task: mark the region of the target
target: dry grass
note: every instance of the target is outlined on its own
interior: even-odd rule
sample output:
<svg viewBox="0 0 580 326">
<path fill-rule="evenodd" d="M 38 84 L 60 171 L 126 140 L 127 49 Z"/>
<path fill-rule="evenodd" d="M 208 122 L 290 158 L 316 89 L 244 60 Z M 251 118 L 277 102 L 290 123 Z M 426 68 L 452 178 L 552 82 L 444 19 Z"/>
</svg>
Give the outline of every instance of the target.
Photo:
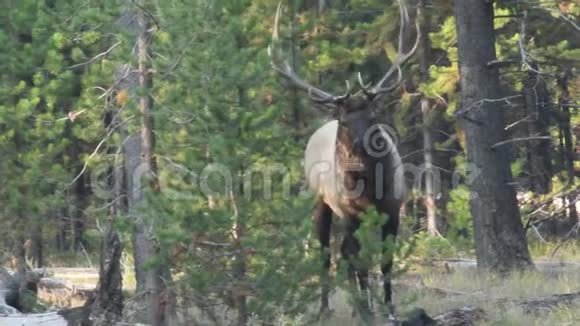
<svg viewBox="0 0 580 326">
<path fill-rule="evenodd" d="M 559 293 L 567 293 L 580 291 L 580 267 L 547 272 L 539 271 L 516 274 L 504 279 L 482 276 L 468 268 L 456 268 L 452 273 L 443 273 L 439 270 L 430 269 L 419 273 L 410 273 L 399 277 L 396 281 L 394 296 L 398 314 L 402 315 L 416 307 L 424 308 L 429 315 L 433 316 L 451 309 L 467 306 L 479 306 L 487 312 L 488 320 L 482 322 L 478 325 L 551 325 L 580 325 L 580 305 L 557 308 L 539 315 L 526 315 L 517 306 L 504 309 L 497 304 L 497 299 L 507 298 L 516 300 L 526 298 L 537 298 Z M 335 289 L 331 299 L 331 308 L 333 312 L 330 318 L 314 324 L 321 326 L 357 326 L 363 324 L 361 320 L 352 316 L 352 307 L 349 301 L 350 295 L 344 289 Z M 279 326 L 302 325 L 313 324 L 306 322 L 313 319 L 319 308 L 319 304 L 316 300 L 311 306 L 309 314 L 296 318 L 280 316 L 274 325 Z M 385 318 L 377 317 L 376 324 L 381 325 Z M 441 294 L 442 291 L 428 290 L 434 288 L 446 291 L 447 295 Z M 256 320 L 249 325 L 263 325 Z M 379 287 L 376 281 L 375 288 Z"/>
<path fill-rule="evenodd" d="M 567 261 L 575 261 L 580 262 L 580 239 L 575 241 L 555 242 L 551 242 L 545 243 L 536 241 L 529 244 L 529 248 L 532 255 L 535 260 Z"/>
<path fill-rule="evenodd" d="M 502 279 L 479 275 L 471 271 L 460 271 L 449 274 L 428 274 L 424 275 L 425 286 L 447 289 L 466 294 L 460 295 L 454 295 L 442 298 L 436 298 L 429 294 L 417 295 L 416 306 L 422 307 L 432 314 L 436 314 L 447 310 L 465 305 L 481 306 L 492 314 L 496 313 L 509 319 L 514 317 L 523 318 L 520 310 L 512 309 L 501 313 L 495 303 L 497 299 L 506 298 L 513 299 L 536 298 L 559 293 L 567 293 L 580 291 L 580 269 L 571 268 L 571 269 L 558 272 L 547 272 L 537 271 L 514 274 L 507 278 Z"/>
<path fill-rule="evenodd" d="M 450 273 L 431 272 L 427 271 L 421 273 L 423 286 L 410 285 L 402 279 L 395 288 L 395 297 L 398 315 L 402 315 L 416 307 L 420 307 L 426 310 L 429 315 L 434 316 L 451 309 L 467 306 L 477 306 L 482 308 L 487 312 L 488 320 L 480 322 L 480 325 L 580 325 L 580 305 L 574 306 L 561 307 L 536 315 L 527 315 L 518 307 L 503 307 L 497 304 L 497 300 L 506 298 L 516 300 L 544 297 L 554 294 L 576 292 L 580 291 L 580 267 L 554 272 L 535 271 L 515 274 L 505 279 L 494 278 L 479 275 L 470 269 L 463 269 Z M 361 325 L 361 321 L 351 316 L 352 309 L 348 303 L 348 295 L 343 291 L 339 290 L 334 295 L 331 303 L 335 313 L 329 320 L 317 324 L 322 326 L 331 325 Z M 447 296 L 439 291 L 429 290 L 434 288 L 447 291 Z"/>
<path fill-rule="evenodd" d="M 501 279 L 478 274 L 473 268 L 462 266 L 449 269 L 437 267 L 417 268 L 395 279 L 394 297 L 398 315 L 402 315 L 416 307 L 424 308 L 429 315 L 433 316 L 451 309 L 467 306 L 479 306 L 487 312 L 488 320 L 482 322 L 478 325 L 580 325 L 580 305 L 561 307 L 535 315 L 524 314 L 521 309 L 514 307 L 504 309 L 496 303 L 498 299 L 509 299 L 518 300 L 544 297 L 554 294 L 580 292 L 580 247 L 578 242 L 569 242 L 560 246 L 553 257 L 557 244 L 531 244 L 530 248 L 536 260 L 542 259 L 552 261 L 550 265 L 538 263 L 538 271 L 514 274 L 509 277 Z M 331 298 L 331 308 L 333 312 L 330 318 L 313 324 L 323 326 L 339 326 L 362 325 L 361 320 L 351 315 L 353 310 L 348 292 L 342 289 L 336 289 Z M 308 313 L 297 318 L 291 318 L 281 315 L 273 325 L 279 326 L 307 325 L 315 316 L 319 308 L 319 303 L 317 299 L 312 304 Z M 62 275 L 66 279 L 76 283 L 95 282 L 94 277 L 86 275 L 82 276 Z M 128 268 L 124 274 L 124 285 L 134 286 L 134 277 Z M 557 262 L 576 261 L 577 265 L 566 265 L 558 266 Z M 385 318 L 379 317 L 375 319 L 379 326 Z M 380 293 L 378 281 L 373 288 Z M 448 295 L 441 294 L 442 291 L 428 290 L 434 288 L 442 290 Z M 262 325 L 258 320 L 249 325 Z M 375 306 L 376 311 L 381 307 Z M 131 265 L 127 262 L 126 267 Z"/>
</svg>

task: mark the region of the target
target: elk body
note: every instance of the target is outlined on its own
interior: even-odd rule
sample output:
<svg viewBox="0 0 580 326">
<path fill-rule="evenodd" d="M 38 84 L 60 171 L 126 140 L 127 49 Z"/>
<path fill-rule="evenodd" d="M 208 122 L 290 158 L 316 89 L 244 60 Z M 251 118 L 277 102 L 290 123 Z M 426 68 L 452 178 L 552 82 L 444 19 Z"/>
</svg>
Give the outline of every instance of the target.
<svg viewBox="0 0 580 326">
<path fill-rule="evenodd" d="M 313 210 L 313 219 L 323 255 L 323 263 L 321 311 L 327 311 L 329 307 L 329 292 L 328 275 L 330 264 L 329 246 L 333 212 L 345 226 L 345 233 L 340 253 L 348 263 L 349 280 L 360 287 L 363 308 L 368 309 L 368 267 L 354 264 L 353 260 L 361 249 L 355 234 L 361 223 L 361 215 L 372 206 L 380 213 L 388 217 L 381 230 L 383 243 L 389 238 L 394 242 L 398 231 L 399 221 L 399 210 L 404 198 L 403 167 L 393 137 L 387 132 L 389 128 L 380 124 L 377 115 L 381 105 L 380 96 L 397 88 L 402 78 L 400 66 L 410 57 L 417 47 L 419 39 L 419 32 L 417 28 L 417 42 L 407 54 L 402 52 L 402 40 L 405 26 L 409 20 L 406 8 L 401 4 L 400 8 L 401 18 L 398 55 L 393 64 L 381 80 L 373 87 L 366 87 L 359 73 L 359 83 L 362 90 L 351 96 L 349 82 L 345 95 L 336 96 L 315 87 L 300 78 L 292 69 L 288 61 L 279 59 L 282 51 L 274 46 L 278 41 L 281 6 L 279 5 L 276 15 L 273 34 L 273 46 L 269 49 L 273 68 L 299 88 L 308 92 L 313 101 L 320 105 L 330 108 L 335 119 L 324 124 L 310 138 L 305 151 L 305 172 L 308 186 L 316 192 L 316 204 Z M 384 302 L 391 308 L 391 288 L 392 250 L 387 250 L 381 266 L 384 290 Z M 386 87 L 387 81 L 397 72 L 397 79 Z"/>
</svg>

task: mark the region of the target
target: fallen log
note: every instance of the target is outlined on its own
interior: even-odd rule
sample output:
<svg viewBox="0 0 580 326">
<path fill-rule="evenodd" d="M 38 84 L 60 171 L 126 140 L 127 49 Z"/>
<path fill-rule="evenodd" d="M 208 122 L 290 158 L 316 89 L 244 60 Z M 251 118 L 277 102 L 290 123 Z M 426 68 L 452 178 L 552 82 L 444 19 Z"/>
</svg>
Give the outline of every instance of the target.
<svg viewBox="0 0 580 326">
<path fill-rule="evenodd" d="M 486 319 L 487 313 L 482 308 L 469 306 L 452 309 L 431 318 L 421 309 L 417 309 L 413 315 L 401 322 L 401 326 L 429 326 L 433 325 L 446 326 L 467 326 L 474 325 Z M 580 304 L 580 293 L 557 294 L 540 298 L 520 300 L 508 299 L 499 299 L 495 303 L 499 310 L 506 310 L 511 307 L 517 307 L 521 309 L 524 314 L 535 314 L 544 313 L 552 309 L 559 307 Z"/>
<path fill-rule="evenodd" d="M 485 311 L 483 309 L 475 307 L 463 307 L 461 308 L 453 309 L 446 312 L 438 315 L 433 318 L 437 325 L 446 326 L 470 326 L 485 319 L 486 317 Z"/>
<path fill-rule="evenodd" d="M 0 267 L 0 291 L 2 294 L 3 301 L 8 305 L 13 307 L 20 311 L 26 311 L 31 309 L 35 302 L 39 281 L 44 275 L 44 271 L 27 271 L 21 274 L 21 273 L 10 274 L 5 268 Z M 28 300 L 25 296 L 29 296 L 32 300 Z"/>
<path fill-rule="evenodd" d="M 11 326 L 15 325 L 36 326 L 75 326 L 82 325 L 86 321 L 88 316 L 84 307 L 75 308 L 43 313 L 23 313 L 18 309 L 20 300 L 19 286 L 21 281 L 22 276 L 17 274 L 13 275 L 0 266 L 0 326 Z M 36 272 L 30 271 L 26 273 L 26 282 L 36 289 L 39 283 L 43 274 Z M 55 286 L 59 283 L 55 281 L 49 281 L 50 286 Z"/>
<path fill-rule="evenodd" d="M 40 280 L 38 284 L 38 298 L 44 302 L 59 308 L 66 308 L 83 305 L 86 301 L 94 292 L 94 286 L 83 284 L 74 284 L 67 281 L 51 278 L 47 278 L 45 277 Z"/>
<path fill-rule="evenodd" d="M 11 296 L 18 294 L 17 288 L 15 293 L 12 287 L 13 280 L 10 275 L 6 273 L 2 273 L 2 279 L 0 279 L 0 326 L 20 325 L 33 326 L 39 325 L 50 326 L 68 326 L 69 324 L 66 319 L 58 314 L 58 312 L 45 313 L 41 314 L 24 314 L 14 307 L 14 300 Z"/>
<path fill-rule="evenodd" d="M 432 295 L 440 297 L 466 296 L 477 295 L 479 293 L 473 293 L 465 292 L 449 289 L 426 286 L 423 284 L 416 284 L 410 285 L 402 283 L 395 283 L 394 285 L 395 289 L 406 291 L 419 291 L 422 293 L 426 292 Z"/>
<path fill-rule="evenodd" d="M 0 326 L 12 326 L 16 325 L 35 326 L 79 326 L 84 325 L 88 319 L 88 313 L 86 307 L 79 307 L 44 313 L 24 314 L 12 307 L 3 303 L 1 298 L 0 300 Z"/>
<path fill-rule="evenodd" d="M 67 320 L 56 312 L 48 312 L 50 313 L 34 314 L 19 314 L 21 313 L 6 315 L 0 315 L 0 326 L 20 325 L 33 326 L 70 326 Z"/>
<path fill-rule="evenodd" d="M 431 268 L 436 268 L 453 272 L 458 270 L 465 271 L 470 271 L 477 272 L 477 261 L 469 259 L 445 259 L 441 260 L 435 259 L 429 261 L 428 264 Z M 574 261 L 558 261 L 538 260 L 534 262 L 535 267 L 538 271 L 550 274 L 555 273 L 559 273 L 565 271 L 569 271 L 580 270 L 580 262 Z"/>
<path fill-rule="evenodd" d="M 466 307 L 453 309 L 438 315 L 432 318 L 421 308 L 416 308 L 408 314 L 406 319 L 398 321 L 390 321 L 384 326 L 470 326 L 480 321 L 485 320 L 485 313 L 482 308 Z"/>
<path fill-rule="evenodd" d="M 552 309 L 563 306 L 568 306 L 578 304 L 580 304 L 580 292 L 574 292 L 576 293 L 558 294 L 552 295 L 547 297 L 532 299 L 527 299 L 522 301 L 518 301 L 512 300 L 511 303 L 521 308 L 525 314 L 535 314 L 551 310 Z M 498 302 L 498 304 L 503 304 L 502 302 Z M 507 302 L 508 306 L 511 302 Z"/>
</svg>

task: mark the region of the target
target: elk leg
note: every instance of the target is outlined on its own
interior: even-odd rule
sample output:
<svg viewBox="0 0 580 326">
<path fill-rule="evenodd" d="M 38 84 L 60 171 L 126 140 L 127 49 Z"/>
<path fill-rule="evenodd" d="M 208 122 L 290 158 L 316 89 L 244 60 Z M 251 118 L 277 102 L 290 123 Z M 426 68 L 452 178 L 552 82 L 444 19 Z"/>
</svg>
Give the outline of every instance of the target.
<svg viewBox="0 0 580 326">
<path fill-rule="evenodd" d="M 343 241 L 341 248 L 341 253 L 348 267 L 347 271 L 349 280 L 354 288 L 358 290 L 356 275 L 356 270 L 354 262 L 355 257 L 358 252 L 358 241 L 352 235 L 346 234 Z"/>
<path fill-rule="evenodd" d="M 347 263 L 347 272 L 349 281 L 352 288 L 353 293 L 356 299 L 356 303 L 358 306 L 359 296 L 356 275 L 356 271 L 353 259 L 355 258 L 357 252 L 358 242 L 347 226 L 347 228 L 341 247 L 341 252 L 343 261 Z M 355 316 L 357 306 L 353 311 L 352 315 Z"/>
<path fill-rule="evenodd" d="M 381 270 L 383 277 L 384 297 L 384 301 L 388 308 L 390 313 L 393 313 L 391 279 L 391 272 L 392 272 L 395 241 L 398 230 L 398 212 L 389 213 L 389 219 L 382 227 L 383 256 L 383 262 L 381 266 Z M 385 244 L 386 240 L 390 243 Z"/>
<path fill-rule="evenodd" d="M 329 246 L 330 242 L 330 235 L 332 220 L 332 211 L 329 206 L 325 204 L 321 199 L 314 208 L 313 213 L 313 219 L 316 229 L 318 239 L 321 245 L 321 253 L 323 261 L 321 275 L 321 284 L 322 290 L 320 311 L 323 313 L 329 311 L 329 298 L 330 286 L 329 282 L 330 254 Z"/>
<path fill-rule="evenodd" d="M 341 252 L 343 259 L 347 262 L 348 266 L 348 275 L 349 279 L 356 289 L 357 288 L 356 277 L 356 272 L 357 270 L 355 266 L 354 261 L 360 249 L 360 245 L 354 234 L 360 225 L 360 221 L 357 219 L 352 217 L 347 220 L 346 224 L 346 228 L 344 238 L 341 247 Z"/>
<path fill-rule="evenodd" d="M 357 269 L 357 273 L 358 281 L 360 287 L 360 291 L 358 301 L 358 305 L 361 312 L 361 317 L 365 324 L 369 325 L 372 324 L 373 319 L 373 315 L 371 309 L 370 302 L 371 298 L 370 293 L 368 288 L 369 276 L 369 272 L 367 267 L 360 267 L 360 265 Z"/>
<path fill-rule="evenodd" d="M 357 275 L 361 293 L 361 302 L 362 308 L 365 313 L 366 314 L 370 315 L 371 308 L 370 307 L 370 299 L 371 301 L 370 293 L 368 287 L 368 280 L 369 276 L 368 267 L 364 266 L 359 266 L 357 270 Z"/>
<path fill-rule="evenodd" d="M 358 218 L 349 218 L 346 227 L 346 233 L 342 245 L 341 250 L 343 257 L 348 262 L 348 274 L 351 285 L 354 289 L 356 300 L 356 304 L 355 311 L 360 308 L 361 312 L 361 316 L 367 325 L 372 319 L 372 315 L 370 311 L 368 293 L 368 269 L 365 267 L 358 266 L 354 260 L 357 258 L 360 250 L 360 244 L 358 240 L 355 236 L 356 231 L 360 225 Z M 357 284 L 357 277 L 360 285 L 360 293 Z"/>
<path fill-rule="evenodd" d="M 364 264 L 357 264 L 355 267 L 356 275 L 360 289 L 360 304 L 365 314 L 370 314 L 370 294 L 368 286 L 369 284 L 369 276 L 368 267 Z M 360 244 L 358 240 L 354 235 L 358 226 L 356 228 L 352 233 L 352 237 L 355 244 L 355 251 L 353 255 L 357 258 L 360 250 Z"/>
</svg>

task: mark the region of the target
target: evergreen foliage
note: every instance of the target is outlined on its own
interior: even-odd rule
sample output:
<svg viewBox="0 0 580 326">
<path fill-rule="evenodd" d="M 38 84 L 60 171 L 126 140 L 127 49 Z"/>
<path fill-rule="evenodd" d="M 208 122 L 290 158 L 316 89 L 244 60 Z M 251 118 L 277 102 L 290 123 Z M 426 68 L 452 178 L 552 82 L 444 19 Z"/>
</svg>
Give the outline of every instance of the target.
<svg viewBox="0 0 580 326">
<path fill-rule="evenodd" d="M 72 251 L 74 257 L 99 256 L 96 231 L 110 216 L 111 202 L 124 199 L 111 196 L 111 167 L 119 161 L 126 136 L 140 131 L 137 97 L 149 91 L 154 100 L 156 151 L 161 192 L 149 192 L 147 204 L 139 209 L 154 226 L 161 253 L 150 264 L 169 264 L 175 277 L 169 286 L 177 290 L 183 314 L 191 313 L 185 308 L 193 305 L 216 321 L 226 308 L 241 309 L 235 298 L 248 296 L 247 309 L 252 318 L 272 323 L 280 314 L 294 316 L 308 312 L 319 291 L 320 254 L 310 218 L 313 202 L 312 193 L 304 189 L 302 161 L 306 142 L 313 131 L 331 116 L 314 109 L 306 94 L 299 93 L 273 72 L 267 52 L 277 0 L 189 0 L 145 1 L 145 8 L 139 8 L 131 1 L 20 0 L 0 3 L 0 194 L 0 240 L 6 252 L 24 239 L 32 239 L 49 256 L 58 257 Z M 551 97 L 549 133 L 553 138 L 550 155 L 553 164 L 551 192 L 521 206 L 525 221 L 536 218 L 538 203 L 571 191 L 578 180 L 578 160 L 572 163 L 576 174 L 569 180 L 560 135 L 567 116 L 577 157 L 580 85 L 577 67 L 580 60 L 580 6 L 571 1 L 504 1 L 495 3 L 496 44 L 503 95 L 514 100 L 503 104 L 511 138 L 528 137 L 521 95 L 528 72 L 538 69 Z M 469 186 L 452 183 L 455 171 L 460 181 L 466 179 L 463 133 L 456 126 L 459 109 L 459 69 L 452 1 L 435 1 L 426 5 L 433 24 L 428 34 L 432 49 L 428 80 L 420 83 L 416 59 L 404 67 L 405 86 L 385 100 L 383 118 L 397 129 L 404 162 L 421 165 L 421 127 L 418 94 L 431 99 L 435 113 L 435 150 L 445 184 L 441 235 L 437 240 L 411 230 L 408 224 L 421 224 L 421 206 L 406 211 L 410 217 L 398 245 L 425 257 L 472 253 L 473 229 L 468 206 Z M 396 55 L 399 26 L 397 2 L 373 0 L 326 1 L 329 5 L 320 12 L 317 1 L 286 1 L 281 34 L 287 56 L 301 76 L 324 89 L 342 93 L 345 79 L 355 86 L 358 71 L 367 83 L 379 79 Z M 132 11 L 146 9 L 151 22 L 152 90 L 136 87 Z M 382 248 L 374 235 L 382 217 L 370 211 L 358 235 L 363 245 L 362 263 L 377 264 Z M 511 144 L 510 155 L 519 193 L 530 191 L 529 151 L 522 142 Z M 114 224 L 124 236 L 128 250 L 133 221 L 120 214 Z M 564 91 L 558 84 L 567 73 L 568 112 L 559 103 Z M 347 280 L 340 272 L 334 284 L 344 286 Z M 128 67 L 126 78 L 117 81 L 121 67 Z M 115 126 L 108 126 L 112 115 L 118 115 Z M 424 195 L 419 188 L 410 202 Z M 401 266 L 408 256 L 400 254 Z"/>
</svg>

